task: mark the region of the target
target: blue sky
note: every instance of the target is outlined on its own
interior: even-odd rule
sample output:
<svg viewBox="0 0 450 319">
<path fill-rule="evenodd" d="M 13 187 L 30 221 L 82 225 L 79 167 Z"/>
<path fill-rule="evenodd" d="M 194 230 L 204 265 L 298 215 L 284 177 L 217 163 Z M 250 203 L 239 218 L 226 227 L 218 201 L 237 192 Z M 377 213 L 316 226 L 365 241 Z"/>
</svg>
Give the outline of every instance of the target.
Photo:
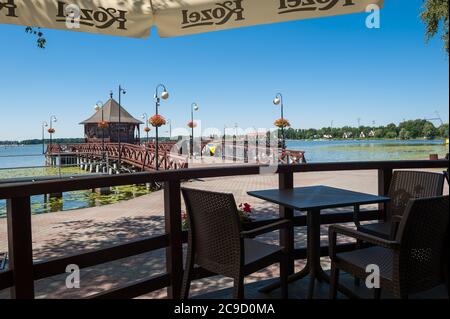
<svg viewBox="0 0 450 319">
<path fill-rule="evenodd" d="M 236 122 L 241 127 L 271 127 L 274 120 L 279 117 L 279 110 L 271 102 L 277 92 L 283 92 L 285 103 L 285 114 L 294 128 L 303 128 L 329 126 L 332 120 L 335 126 L 356 125 L 359 117 L 362 124 L 398 122 L 404 119 L 433 117 L 435 109 L 448 122 L 449 90 L 448 58 L 438 38 L 426 44 L 424 40 L 424 26 L 419 18 L 422 0 L 386 0 L 385 8 L 381 11 L 381 29 L 368 29 L 364 26 L 367 13 L 260 26 L 176 38 L 160 39 L 156 35 L 144 40 L 61 31 L 44 30 L 49 43 L 45 50 L 36 49 L 32 36 L 25 34 L 23 27 L 1 25 L 0 72 L 1 97 L 0 102 L 0 139 L 40 138 L 40 124 L 54 113 L 58 118 L 56 137 L 82 137 L 82 128 L 78 123 L 92 114 L 94 104 L 99 100 L 106 101 L 110 90 L 122 84 L 128 91 L 122 102 L 128 111 L 138 118 L 144 112 L 154 114 L 153 94 L 157 83 L 165 83 L 172 97 L 163 103 L 160 112 L 177 126 L 185 127 L 190 115 L 190 104 L 195 101 L 201 107 L 196 117 L 201 120 L 203 128 L 233 126 Z"/>
</svg>

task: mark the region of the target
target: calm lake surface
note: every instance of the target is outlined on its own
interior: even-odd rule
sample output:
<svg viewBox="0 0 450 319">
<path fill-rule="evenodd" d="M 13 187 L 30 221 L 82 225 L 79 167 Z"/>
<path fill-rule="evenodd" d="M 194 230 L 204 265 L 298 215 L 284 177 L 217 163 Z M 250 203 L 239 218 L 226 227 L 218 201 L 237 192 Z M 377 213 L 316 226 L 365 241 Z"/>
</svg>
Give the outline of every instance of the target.
<svg viewBox="0 0 450 319">
<path fill-rule="evenodd" d="M 308 162 L 365 161 L 415 159 L 427 159 L 430 154 L 438 154 L 441 159 L 449 152 L 449 147 L 441 140 L 410 140 L 406 141 L 394 140 L 352 140 L 320 141 L 286 141 L 288 149 L 306 151 L 305 155 Z M 39 167 L 44 165 L 44 157 L 42 153 L 42 145 L 30 145 L 28 146 L 0 146 L 0 180 L 5 179 L 19 177 L 46 176 L 59 176 L 79 174 L 87 174 L 76 167 L 57 168 Z M 112 195 L 101 195 L 87 191 L 80 191 L 64 193 L 62 199 L 53 198 L 47 201 L 43 196 L 32 196 L 32 211 L 37 214 L 50 212 L 63 211 L 110 204 L 150 193 L 145 186 L 123 186 L 112 188 Z M 5 216 L 5 201 L 0 201 L 0 218 Z"/>
<path fill-rule="evenodd" d="M 449 148 L 443 140 L 409 140 L 405 141 L 399 140 L 340 140 L 300 141 L 296 141 L 292 140 L 286 142 L 288 149 L 306 151 L 305 155 L 308 162 L 329 162 L 352 161 L 370 161 L 387 160 L 428 159 L 430 154 L 438 154 L 440 158 L 444 157 L 449 152 Z"/>
</svg>

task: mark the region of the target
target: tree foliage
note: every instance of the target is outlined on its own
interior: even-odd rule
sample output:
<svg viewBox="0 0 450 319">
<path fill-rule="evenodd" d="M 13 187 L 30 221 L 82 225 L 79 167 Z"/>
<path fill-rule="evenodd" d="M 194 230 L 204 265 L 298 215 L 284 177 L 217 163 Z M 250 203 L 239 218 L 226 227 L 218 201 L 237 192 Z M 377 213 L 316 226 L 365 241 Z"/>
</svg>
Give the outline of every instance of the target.
<svg viewBox="0 0 450 319">
<path fill-rule="evenodd" d="M 426 37 L 427 41 L 434 37 L 436 34 L 440 34 L 442 39 L 444 43 L 444 48 L 448 55 L 449 51 L 449 15 L 448 0 L 425 0 L 424 7 L 423 5 L 424 10 L 421 15 L 422 20 L 426 25 Z"/>
<path fill-rule="evenodd" d="M 42 31 L 38 28 L 26 27 L 25 30 L 26 33 L 33 35 L 36 37 L 36 43 L 38 47 L 39 48 L 44 49 L 46 45 L 47 42 Z"/>
<path fill-rule="evenodd" d="M 446 138 L 448 137 L 448 124 L 446 124 L 436 127 L 432 122 L 421 119 L 405 121 L 398 125 L 391 123 L 385 126 L 367 126 L 353 127 L 347 126 L 339 128 L 333 127 L 326 127 L 319 129 L 299 129 L 289 128 L 284 131 L 287 139 L 319 139 L 323 138 L 344 139 L 357 139 L 361 138 L 366 139 L 423 139 Z"/>
</svg>

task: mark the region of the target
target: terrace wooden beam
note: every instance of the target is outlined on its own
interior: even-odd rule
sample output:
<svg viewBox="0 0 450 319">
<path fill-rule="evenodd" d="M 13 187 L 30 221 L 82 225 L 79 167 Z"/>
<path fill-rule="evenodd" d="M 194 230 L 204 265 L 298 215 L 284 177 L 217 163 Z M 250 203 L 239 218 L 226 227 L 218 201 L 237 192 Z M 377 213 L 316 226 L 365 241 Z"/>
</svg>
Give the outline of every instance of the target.
<svg viewBox="0 0 450 319">
<path fill-rule="evenodd" d="M 99 176 L 69 177 L 61 179 L 43 181 L 11 183 L 0 184 L 0 199 L 5 199 L 15 197 L 19 194 L 23 196 L 37 195 L 47 193 L 72 191 L 111 186 L 116 186 L 134 184 L 141 184 L 153 182 L 162 182 L 170 180 L 185 180 L 197 178 L 205 178 L 229 176 L 255 175 L 260 174 L 262 168 L 267 167 L 267 165 L 234 165 L 227 167 L 214 167 L 196 168 L 154 172 L 147 172 L 109 176 Z M 293 173 L 327 171 L 377 170 L 380 169 L 418 169 L 441 168 L 448 169 L 450 160 L 444 159 L 442 160 L 426 160 L 386 161 L 360 162 L 328 163 L 314 163 L 291 165 L 281 165 L 277 167 L 276 173 Z"/>
<path fill-rule="evenodd" d="M 7 214 L 8 236 L 9 264 L 9 268 L 13 273 L 13 280 L 14 284 L 11 288 L 11 298 L 16 299 L 34 299 L 34 293 L 33 263 L 32 248 L 31 213 L 31 208 L 30 197 L 15 197 L 7 200 Z"/>
<path fill-rule="evenodd" d="M 169 246 L 169 236 L 165 234 L 159 236 L 151 237 L 113 246 L 99 249 L 79 254 L 39 262 L 34 264 L 34 279 L 37 280 L 63 273 L 65 273 L 66 266 L 70 264 L 76 264 L 80 269 L 133 256 L 163 248 Z"/>
<path fill-rule="evenodd" d="M 166 267 L 167 271 L 170 275 L 170 285 L 168 288 L 168 298 L 179 299 L 181 296 L 181 290 L 183 271 L 183 255 L 182 246 L 183 238 L 181 216 L 181 208 L 180 181 L 169 181 L 164 183 L 164 202 L 165 230 L 169 237 L 169 245 L 166 251 Z"/>
</svg>

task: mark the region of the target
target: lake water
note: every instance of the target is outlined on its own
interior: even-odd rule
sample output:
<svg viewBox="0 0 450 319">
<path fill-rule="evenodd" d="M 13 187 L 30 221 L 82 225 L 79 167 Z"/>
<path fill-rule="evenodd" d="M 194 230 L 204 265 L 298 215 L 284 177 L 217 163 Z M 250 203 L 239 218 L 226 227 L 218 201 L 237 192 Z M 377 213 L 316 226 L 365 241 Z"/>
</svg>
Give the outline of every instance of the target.
<svg viewBox="0 0 450 319">
<path fill-rule="evenodd" d="M 287 148 L 294 150 L 302 150 L 306 152 L 305 155 L 308 162 L 330 162 L 353 161 L 364 161 L 422 159 L 428 159 L 430 154 L 438 154 L 440 158 L 444 157 L 449 152 L 449 148 L 443 140 L 408 140 L 404 141 L 400 140 L 340 140 L 300 141 L 293 141 L 286 141 Z"/>
<path fill-rule="evenodd" d="M 28 145 L 26 146 L 0 146 L 0 182 L 5 179 L 16 178 L 42 176 L 64 176 L 84 174 L 89 174 L 75 166 L 64 167 L 60 169 L 55 167 L 45 167 L 45 158 L 42 154 L 42 145 Z M 31 200 L 32 206 L 32 212 L 36 214 L 61 211 L 65 211 L 83 208 L 106 205 L 148 194 L 150 192 L 145 186 L 139 185 L 112 187 L 110 195 L 101 195 L 90 190 L 82 191 L 77 191 L 64 193 L 62 198 L 45 198 L 43 195 L 39 196 L 32 196 Z M 0 199 L 0 218 L 4 217 L 6 213 L 6 202 Z"/>
<path fill-rule="evenodd" d="M 340 140 L 338 141 L 286 141 L 288 149 L 306 151 L 305 155 L 308 162 L 363 161 L 412 159 L 427 159 L 430 154 L 438 154 L 441 159 L 449 152 L 448 146 L 441 140 L 428 141 L 424 140 L 403 141 L 393 140 Z M 60 169 L 56 168 L 44 167 L 44 158 L 41 145 L 31 145 L 27 146 L 0 146 L 0 181 L 5 179 L 19 177 L 71 175 L 78 174 L 87 174 L 76 167 L 67 167 Z M 123 186 L 112 188 L 112 195 L 100 195 L 91 191 L 81 191 L 64 193 L 62 199 L 53 198 L 47 201 L 43 196 L 32 196 L 32 213 L 44 213 L 104 205 L 113 203 L 143 195 L 149 192 L 145 186 Z M 6 201 L 0 201 L 0 217 L 4 217 Z"/>
</svg>

